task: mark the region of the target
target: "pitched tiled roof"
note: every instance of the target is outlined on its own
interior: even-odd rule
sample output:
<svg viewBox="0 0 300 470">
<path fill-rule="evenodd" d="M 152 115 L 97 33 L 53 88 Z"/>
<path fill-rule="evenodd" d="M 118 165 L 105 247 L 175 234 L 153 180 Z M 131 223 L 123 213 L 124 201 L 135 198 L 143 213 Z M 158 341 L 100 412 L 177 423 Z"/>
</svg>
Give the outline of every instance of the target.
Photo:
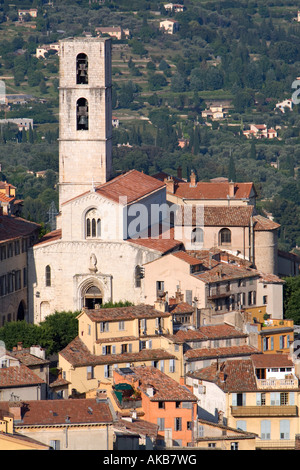
<svg viewBox="0 0 300 470">
<path fill-rule="evenodd" d="M 48 233 L 42 237 L 39 241 L 35 243 L 35 246 L 43 243 L 47 243 L 59 240 L 62 236 L 62 232 L 61 229 L 58 229 Z"/>
<path fill-rule="evenodd" d="M 91 353 L 79 337 L 77 337 L 65 348 L 59 353 L 63 358 L 75 367 L 78 367 L 90 365 L 121 364 L 134 362 L 158 360 L 169 359 L 176 359 L 176 357 L 162 349 L 144 349 L 138 352 L 134 353 L 113 354 L 107 355 L 95 355 Z"/>
<path fill-rule="evenodd" d="M 175 184 L 174 191 L 175 196 L 186 199 L 204 200 L 211 199 L 209 200 L 227 199 L 230 193 L 229 189 L 230 185 L 229 181 L 223 182 L 197 182 L 195 186 L 192 186 L 190 182 L 184 182 L 174 177 Z M 234 183 L 234 199 L 242 199 L 249 198 L 252 190 L 256 191 L 252 182 L 247 182 L 243 183 Z M 160 174 L 154 175 L 155 178 L 162 179 L 164 173 Z"/>
<path fill-rule="evenodd" d="M 255 368 L 262 368 L 266 367 L 267 368 L 276 367 L 280 368 L 281 367 L 292 367 L 294 366 L 293 362 L 288 354 L 261 354 L 263 355 L 257 354 L 259 355 L 253 355 L 252 358 L 253 364 Z"/>
<path fill-rule="evenodd" d="M 121 419 L 114 424 L 114 429 L 124 432 L 136 433 L 142 436 L 149 436 L 154 439 L 157 437 L 158 429 L 158 425 L 149 422 L 144 420 L 139 419 L 131 421 Z"/>
<path fill-rule="evenodd" d="M 147 366 L 130 367 L 130 374 L 126 375 L 126 372 L 124 375 L 129 381 L 130 384 L 134 380 L 139 380 L 140 382 L 139 389 L 145 393 L 149 387 L 154 387 L 154 395 L 151 399 L 151 401 L 197 401 L 196 396 L 191 393 L 186 387 L 181 385 L 176 381 L 154 367 Z"/>
<path fill-rule="evenodd" d="M 194 307 L 186 302 L 178 302 L 180 303 L 169 304 L 169 313 L 173 314 L 177 314 L 192 313 L 195 311 Z"/>
<path fill-rule="evenodd" d="M 255 347 L 247 345 L 243 345 L 239 346 L 235 346 L 215 348 L 208 348 L 190 349 L 185 352 L 184 356 L 187 361 L 191 360 L 191 361 L 199 359 L 218 358 L 224 358 L 235 357 L 248 356 L 253 354 L 257 354 L 259 351 Z"/>
<path fill-rule="evenodd" d="M 164 187 L 164 183 L 161 182 L 150 176 L 136 170 L 131 170 L 126 173 L 117 177 L 106 183 L 96 188 L 97 193 L 103 196 L 118 202 L 120 197 L 127 197 L 127 203 L 131 203 L 143 197 Z"/>
<path fill-rule="evenodd" d="M 222 364 L 214 363 L 209 366 L 209 367 L 198 370 L 194 372 L 188 373 L 188 376 L 202 380 L 215 383 L 225 392 L 236 392 L 255 391 L 257 390 L 256 379 L 253 366 L 251 359 L 239 359 L 237 360 L 228 360 Z"/>
<path fill-rule="evenodd" d="M 249 226 L 254 209 L 253 206 L 208 206 L 202 207 L 194 205 L 190 206 L 186 205 L 179 207 L 176 216 L 175 225 L 209 226 L 226 227 L 240 227 Z"/>
<path fill-rule="evenodd" d="M 93 322 L 112 321 L 116 321 L 133 319 L 140 318 L 147 318 L 168 317 L 170 313 L 157 310 L 151 305 L 143 304 L 138 305 L 123 307 L 104 308 L 96 309 L 84 309 L 84 311 L 87 315 Z"/>
<path fill-rule="evenodd" d="M 19 366 L 10 367 L 4 368 L 0 368 L 0 387 L 3 388 L 18 386 L 36 385 L 41 384 L 46 382 L 28 368 L 24 364 Z"/>
<path fill-rule="evenodd" d="M 211 283 L 224 281 L 229 280 L 246 278 L 250 278 L 259 277 L 259 273 L 255 270 L 247 267 L 238 266 L 230 264 L 222 263 L 217 263 L 219 264 L 207 270 L 191 274 L 198 279 L 206 283 Z"/>
<path fill-rule="evenodd" d="M 143 235 L 142 233 L 140 238 L 131 238 L 126 241 L 129 243 L 133 243 L 133 244 L 142 246 L 146 248 L 154 250 L 164 254 L 183 248 L 183 243 L 180 241 L 174 239 L 174 227 L 167 231 L 164 231 L 157 236 L 153 235 L 153 231 L 151 235 L 151 227 Z"/>
<path fill-rule="evenodd" d="M 195 257 L 191 255 L 187 252 L 180 250 L 182 251 L 177 251 L 172 253 L 173 256 L 182 260 L 191 265 L 197 265 L 201 264 L 201 260 L 200 260 Z"/>
<path fill-rule="evenodd" d="M 27 236 L 39 229 L 40 225 L 33 222 L 28 221 L 19 217 L 3 215 L 4 216 L 0 216 L 0 242 L 8 241 L 19 238 L 23 236 Z"/>
<path fill-rule="evenodd" d="M 45 365 L 50 363 L 50 361 L 45 359 L 40 358 L 31 354 L 30 353 L 30 349 L 28 348 L 23 348 L 22 350 L 18 351 L 19 350 L 14 351 L 10 351 L 10 353 L 9 354 L 17 359 L 23 364 L 29 367 L 31 366 L 40 365 Z"/>
<path fill-rule="evenodd" d="M 243 333 L 232 326 L 224 324 L 218 324 L 214 325 L 202 326 L 195 330 L 191 329 L 186 331 L 180 330 L 174 335 L 174 340 L 187 341 L 205 341 L 213 339 L 246 338 L 247 334 Z"/>
<path fill-rule="evenodd" d="M 279 228 L 280 226 L 280 224 L 274 222 L 268 218 L 264 217 L 260 215 L 256 215 L 253 217 L 254 229 L 256 231 L 264 231 L 275 230 Z"/>
<path fill-rule="evenodd" d="M 99 402 L 95 399 L 66 399 L 62 400 L 43 400 L 29 401 L 23 404 L 22 411 L 22 423 L 16 423 L 16 427 L 21 426 L 29 426 L 40 425 L 38 426 L 62 425 L 66 424 L 66 418 L 69 417 L 69 424 L 102 423 L 112 423 L 113 419 L 108 404 L 104 402 Z M 1 402 L 0 407 L 3 408 L 9 409 L 9 402 Z"/>
</svg>

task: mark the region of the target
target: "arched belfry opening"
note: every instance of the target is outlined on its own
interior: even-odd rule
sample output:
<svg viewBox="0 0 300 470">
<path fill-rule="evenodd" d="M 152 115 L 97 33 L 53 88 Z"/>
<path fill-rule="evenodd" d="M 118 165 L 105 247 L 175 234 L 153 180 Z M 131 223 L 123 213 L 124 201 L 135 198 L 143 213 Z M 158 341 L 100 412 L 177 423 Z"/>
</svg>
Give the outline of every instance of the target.
<svg viewBox="0 0 300 470">
<path fill-rule="evenodd" d="M 77 130 L 88 130 L 89 128 L 88 106 L 88 100 L 84 98 L 80 98 L 77 102 L 76 111 L 77 126 Z"/>
<path fill-rule="evenodd" d="M 76 62 L 76 84 L 84 84 L 84 85 L 88 84 L 88 58 L 86 54 L 82 53 L 78 54 Z"/>
</svg>

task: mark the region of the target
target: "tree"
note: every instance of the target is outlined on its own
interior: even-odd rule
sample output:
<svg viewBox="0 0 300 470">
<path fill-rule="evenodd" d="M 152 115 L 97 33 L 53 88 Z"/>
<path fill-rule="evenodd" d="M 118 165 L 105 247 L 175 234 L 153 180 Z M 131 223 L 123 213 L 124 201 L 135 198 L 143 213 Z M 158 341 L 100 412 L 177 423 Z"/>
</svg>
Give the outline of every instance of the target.
<svg viewBox="0 0 300 470">
<path fill-rule="evenodd" d="M 229 160 L 228 173 L 228 177 L 229 181 L 231 181 L 235 182 L 236 180 L 236 171 L 234 159 L 231 153 Z"/>
<path fill-rule="evenodd" d="M 72 312 L 55 312 L 54 314 L 48 315 L 44 321 L 40 325 L 41 332 L 40 333 L 40 341 L 41 345 L 46 346 L 47 350 L 47 354 L 57 353 L 68 345 L 78 334 L 78 322 L 77 317 L 80 312 Z"/>
<path fill-rule="evenodd" d="M 38 344 L 40 339 L 39 332 L 39 327 L 36 325 L 30 324 L 25 321 L 20 321 L 16 322 L 9 322 L 5 323 L 3 327 L 0 328 L 0 340 L 4 342 L 5 346 L 8 350 L 12 350 L 13 347 L 17 345 L 18 342 L 22 342 L 24 347 L 29 347 L 35 344 Z"/>
<path fill-rule="evenodd" d="M 299 324 L 300 320 L 300 275 L 293 277 L 284 278 L 285 282 L 283 292 L 284 317 L 287 319 L 292 319 L 295 324 Z"/>
</svg>

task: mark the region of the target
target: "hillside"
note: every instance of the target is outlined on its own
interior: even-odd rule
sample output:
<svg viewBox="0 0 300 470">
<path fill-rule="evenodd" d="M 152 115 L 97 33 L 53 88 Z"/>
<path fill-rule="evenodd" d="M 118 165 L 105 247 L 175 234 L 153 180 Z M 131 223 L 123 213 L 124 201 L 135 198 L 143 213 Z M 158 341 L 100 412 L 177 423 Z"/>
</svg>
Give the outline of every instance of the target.
<svg viewBox="0 0 300 470">
<path fill-rule="evenodd" d="M 53 200 L 57 206 L 55 183 L 58 165 L 58 58 L 54 50 L 46 54 L 44 59 L 35 57 L 37 46 L 55 44 L 61 38 L 86 34 L 96 35 L 99 27 L 121 26 L 123 31 L 130 30 L 121 40 L 113 39 L 113 113 L 121 123 L 114 131 L 114 164 L 116 173 L 133 168 L 152 174 L 162 170 L 175 174 L 180 165 L 186 179 L 193 168 L 201 180 L 222 176 L 238 181 L 254 181 L 258 192 L 258 210 L 270 212 L 282 226 L 280 233 L 280 247 L 290 251 L 300 244 L 300 207 L 299 184 L 300 150 L 298 93 L 294 83 L 300 73 L 300 23 L 297 19 L 298 4 L 292 0 L 286 5 L 283 0 L 263 1 L 214 1 L 184 0 L 184 12 L 170 12 L 165 10 L 162 2 L 144 0 L 128 1 L 54 0 L 50 2 L 29 1 L 0 4 L 0 79 L 4 81 L 7 94 L 29 94 L 34 98 L 23 105 L 12 104 L 9 109 L 1 108 L 0 117 L 30 117 L 34 119 L 34 132 L 21 133 L 12 126 L 2 126 L 0 139 L 2 176 L 17 186 L 20 197 L 25 199 L 24 215 L 45 224 L 49 219 L 49 206 Z M 264 124 L 278 133 L 275 138 L 248 139 L 242 132 L 249 129 L 250 124 Z M 165 19 L 178 21 L 179 29 L 173 34 L 167 34 L 160 29 L 160 22 Z M 221 118 L 204 117 L 202 113 L 212 104 L 220 106 L 225 113 Z M 37 18 L 25 17 L 21 22 L 18 18 L 19 6 L 38 9 Z M 293 95 L 295 102 L 291 110 L 280 111 L 275 104 L 291 99 Z M 31 172 L 49 170 L 45 179 L 36 178 Z M 185 145 L 182 149 L 177 145 L 180 137 Z"/>
</svg>

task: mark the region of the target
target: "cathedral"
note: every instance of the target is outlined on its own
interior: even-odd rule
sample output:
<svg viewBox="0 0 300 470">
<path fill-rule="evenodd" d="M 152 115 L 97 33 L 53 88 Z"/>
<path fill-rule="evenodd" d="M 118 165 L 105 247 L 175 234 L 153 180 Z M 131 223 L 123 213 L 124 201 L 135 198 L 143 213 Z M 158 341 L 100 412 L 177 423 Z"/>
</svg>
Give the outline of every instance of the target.
<svg viewBox="0 0 300 470">
<path fill-rule="evenodd" d="M 147 215 L 139 220 L 139 231 L 148 229 L 150 208 L 166 203 L 166 188 L 163 182 L 134 170 L 112 178 L 112 172 L 111 39 L 73 38 L 60 41 L 59 126 L 59 211 L 56 230 L 47 235 L 34 246 L 29 255 L 29 284 L 32 288 L 29 294 L 29 321 L 40 323 L 48 315 L 57 311 L 75 311 L 85 307 L 95 308 L 98 304 L 120 301 L 143 302 L 143 264 L 153 260 L 165 253 L 177 249 L 182 244 L 170 238 L 137 238 L 133 222 L 137 208 L 144 208 Z"/>
<path fill-rule="evenodd" d="M 111 40 L 100 38 L 69 38 L 60 41 L 59 114 L 59 212 L 56 229 L 37 242 L 28 253 L 28 282 L 30 287 L 28 297 L 28 320 L 37 324 L 56 311 L 78 311 L 84 307 L 93 308 L 107 302 L 129 301 L 135 304 L 146 303 L 145 290 L 144 266 L 170 253 L 192 248 L 196 242 L 196 249 L 220 246 L 238 256 L 249 259 L 256 266 L 263 266 L 269 273 L 277 274 L 277 233 L 278 225 L 255 214 L 254 193 L 250 190 L 248 200 L 243 193 L 239 199 L 233 192 L 216 201 L 216 188 L 211 196 L 213 206 L 203 212 L 202 222 L 192 220 L 187 225 L 188 234 L 179 230 L 171 210 L 174 206 L 174 188 L 169 190 L 170 178 L 153 177 L 133 169 L 113 178 L 112 169 L 112 89 L 111 66 Z M 198 186 L 195 182 L 184 182 L 183 196 L 177 197 L 176 204 L 184 208 L 189 194 Z M 188 197 L 196 204 L 205 205 L 204 196 L 199 197 L 193 194 Z M 225 183 L 221 181 L 222 189 L 226 188 Z"/>
</svg>

